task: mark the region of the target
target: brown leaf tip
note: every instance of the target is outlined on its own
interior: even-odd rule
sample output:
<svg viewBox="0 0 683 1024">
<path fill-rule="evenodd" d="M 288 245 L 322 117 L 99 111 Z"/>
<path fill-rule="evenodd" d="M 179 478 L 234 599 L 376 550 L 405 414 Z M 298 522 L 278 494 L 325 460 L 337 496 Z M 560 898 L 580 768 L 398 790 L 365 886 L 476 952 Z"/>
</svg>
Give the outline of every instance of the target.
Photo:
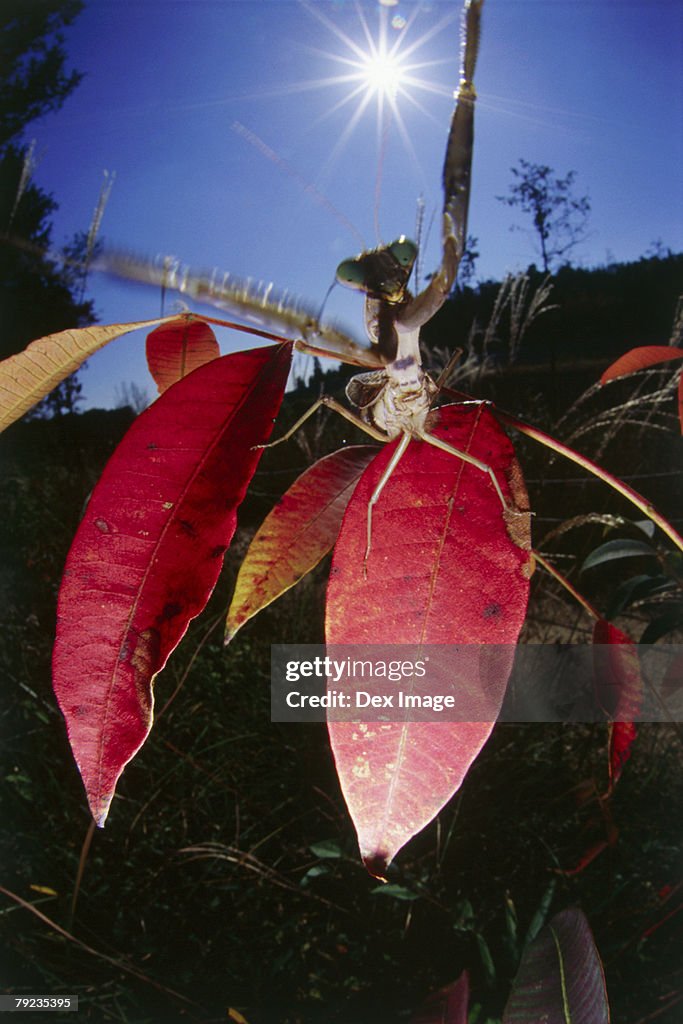
<svg viewBox="0 0 683 1024">
<path fill-rule="evenodd" d="M 378 851 L 371 854 L 362 856 L 364 865 L 369 874 L 381 882 L 387 882 L 388 880 L 386 876 L 391 858 L 385 851 Z"/>
</svg>

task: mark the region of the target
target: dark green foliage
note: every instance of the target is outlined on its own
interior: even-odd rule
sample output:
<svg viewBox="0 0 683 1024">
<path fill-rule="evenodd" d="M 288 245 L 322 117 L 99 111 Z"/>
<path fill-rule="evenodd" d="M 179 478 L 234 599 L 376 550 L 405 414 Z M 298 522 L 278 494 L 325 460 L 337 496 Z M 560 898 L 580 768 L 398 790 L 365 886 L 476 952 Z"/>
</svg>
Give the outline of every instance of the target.
<svg viewBox="0 0 683 1024">
<path fill-rule="evenodd" d="M 4 359 L 24 349 L 31 341 L 68 328 L 83 326 L 96 320 L 92 302 L 83 300 L 83 276 L 77 269 L 85 258 L 85 236 L 74 239 L 63 260 L 51 254 L 52 230 L 50 219 L 57 207 L 56 200 L 29 181 L 18 194 L 25 154 L 10 145 L 0 156 L 0 224 L 10 229 L 9 237 L 0 235 L 0 319 L 3 325 L 0 340 L 0 359 Z M 56 414 L 74 412 L 79 401 L 82 386 L 75 373 L 60 384 L 39 407 L 39 413 Z"/>
<path fill-rule="evenodd" d="M 0 150 L 19 137 L 30 122 L 51 112 L 58 110 L 83 77 L 79 72 L 66 70 L 62 30 L 70 25 L 83 8 L 83 0 L 3 0 L 0 10 Z"/>
<path fill-rule="evenodd" d="M 668 343 L 681 290 L 683 266 L 683 252 L 662 257 L 643 258 L 634 262 L 587 269 L 562 267 L 554 278 L 553 298 L 562 307 L 562 325 L 558 324 L 559 317 L 555 316 L 551 337 L 558 351 L 572 358 L 619 355 L 631 347 Z"/>
<path fill-rule="evenodd" d="M 5 358 L 20 351 L 31 341 L 50 333 L 92 322 L 94 315 L 92 303 L 76 301 L 70 273 L 52 257 L 44 254 L 51 246 L 51 217 L 57 206 L 53 198 L 34 185 L 28 184 L 21 197 L 12 222 L 12 240 L 0 239 L 0 316 L 3 326 L 0 342 L 0 358 Z M 0 226 L 9 223 L 22 171 L 23 154 L 10 147 L 0 158 Z"/>
<path fill-rule="evenodd" d="M 549 426 L 583 391 L 593 385 L 610 362 L 630 348 L 643 345 L 666 345 L 670 338 L 682 287 L 683 273 L 683 253 L 643 258 L 634 262 L 590 269 L 564 267 L 551 279 L 550 308 L 531 322 L 517 350 L 511 351 L 509 334 L 510 310 L 505 308 L 499 328 L 491 338 L 486 332 L 502 284 L 489 280 L 457 291 L 421 333 L 426 365 L 432 365 L 431 351 L 463 349 L 465 360 L 471 359 L 473 373 L 461 384 L 456 381 L 454 386 L 494 400 L 505 409 L 541 426 Z M 547 278 L 534 265 L 524 273 L 531 296 Z"/>
</svg>

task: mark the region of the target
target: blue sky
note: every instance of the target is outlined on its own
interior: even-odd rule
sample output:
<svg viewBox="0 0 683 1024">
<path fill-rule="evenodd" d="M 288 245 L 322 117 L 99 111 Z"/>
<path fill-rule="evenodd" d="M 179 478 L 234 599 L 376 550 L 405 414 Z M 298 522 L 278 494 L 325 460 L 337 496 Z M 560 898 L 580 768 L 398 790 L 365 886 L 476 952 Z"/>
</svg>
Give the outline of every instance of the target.
<svg viewBox="0 0 683 1024">
<path fill-rule="evenodd" d="M 153 257 L 171 253 L 196 268 L 215 268 L 274 282 L 315 303 L 323 300 L 339 260 L 358 252 L 361 244 L 345 223 L 352 222 L 368 247 L 413 232 L 418 195 L 426 201 L 427 221 L 439 208 L 442 159 L 457 77 L 460 3 L 448 0 L 420 4 L 403 0 L 390 8 L 374 2 L 264 0 L 90 0 L 65 40 L 70 62 L 87 76 L 60 112 L 30 127 L 41 160 L 34 179 L 60 202 L 53 237 L 58 244 L 89 223 L 105 169 L 117 173 L 102 229 L 107 243 Z M 573 258 L 586 265 L 638 258 L 658 239 L 675 250 L 683 248 L 683 4 L 678 0 L 486 0 L 477 77 L 478 102 L 470 230 L 479 240 L 478 277 L 499 277 L 534 260 L 531 236 L 509 230 L 516 213 L 494 199 L 509 190 L 510 168 L 521 157 L 577 174 L 576 191 L 590 195 L 592 233 Z M 375 234 L 375 198 L 379 151 L 376 99 L 369 103 L 343 148 L 338 145 L 359 101 L 347 101 L 354 85 L 331 80 L 351 70 L 337 58 L 356 56 L 338 33 L 367 48 L 361 16 L 374 36 L 384 16 L 390 44 L 398 39 L 405 21 L 404 49 L 428 37 L 404 58 L 431 90 L 406 85 L 408 96 L 398 96 L 398 109 L 413 152 L 408 151 L 395 117 L 387 124 L 381 174 L 380 239 Z M 109 346 L 91 360 L 83 382 L 88 404 L 113 405 L 116 385 L 133 380 L 155 390 L 144 369 L 144 339 L 134 336 Z M 157 316 L 160 299 L 153 289 L 127 286 L 94 274 L 89 285 L 102 323 Z M 336 288 L 328 308 L 362 336 L 361 299 Z M 221 337 L 224 352 L 249 346 L 244 335 Z M 438 261 L 435 230 L 424 255 L 427 271 Z M 271 158 L 246 138 L 248 132 L 277 156 Z"/>
</svg>

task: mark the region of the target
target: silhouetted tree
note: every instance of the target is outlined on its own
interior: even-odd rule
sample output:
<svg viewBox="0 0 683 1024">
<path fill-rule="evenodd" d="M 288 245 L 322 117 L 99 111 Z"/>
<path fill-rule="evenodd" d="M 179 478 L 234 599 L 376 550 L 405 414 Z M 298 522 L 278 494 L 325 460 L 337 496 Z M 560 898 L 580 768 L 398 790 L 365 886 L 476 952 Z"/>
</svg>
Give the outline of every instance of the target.
<svg viewBox="0 0 683 1024">
<path fill-rule="evenodd" d="M 83 0 L 4 0 L 0 6 L 0 149 L 17 140 L 31 121 L 59 109 L 81 80 L 82 73 L 65 70 L 66 56 L 64 51 L 62 30 L 70 25 L 83 8 Z"/>
<path fill-rule="evenodd" d="M 57 207 L 55 199 L 31 181 L 32 146 L 21 146 L 21 135 L 30 122 L 58 109 L 82 79 L 80 72 L 67 72 L 62 32 L 84 7 L 81 0 L 3 0 L 0 12 L 0 317 L 2 324 L 0 359 L 22 350 L 33 339 L 95 320 L 92 303 L 83 301 L 83 273 L 78 270 L 79 260 L 86 260 L 87 235 L 79 233 L 66 248 L 62 258 L 52 256 L 51 218 Z M 74 375 L 60 385 L 45 401 L 41 411 L 54 414 L 76 409 L 82 386 Z"/>
<path fill-rule="evenodd" d="M 65 269 L 53 256 L 48 255 L 51 245 L 51 217 L 57 207 L 55 200 L 42 189 L 29 182 L 16 208 L 10 242 L 0 246 L 0 310 L 2 322 L 0 337 L 0 357 L 4 358 L 20 350 L 30 341 L 44 334 L 76 326 L 92 315 L 90 302 L 78 303 L 73 295 L 77 282 L 72 268 Z M 0 224 L 7 224 L 21 173 L 22 154 L 10 146 L 0 160 Z"/>
<path fill-rule="evenodd" d="M 554 269 L 561 263 L 567 263 L 566 254 L 586 237 L 590 203 L 587 196 L 577 197 L 572 194 L 576 173 L 570 170 L 564 178 L 556 177 L 552 168 L 521 159 L 517 167 L 510 168 L 515 179 L 507 196 L 496 196 L 497 200 L 511 207 L 519 208 L 523 213 L 531 215 L 545 274 Z"/>
<path fill-rule="evenodd" d="M 465 246 L 458 269 L 456 284 L 456 288 L 461 288 L 474 285 L 474 281 L 476 262 L 480 255 L 478 248 L 478 238 L 468 233 L 466 239 Z"/>
</svg>

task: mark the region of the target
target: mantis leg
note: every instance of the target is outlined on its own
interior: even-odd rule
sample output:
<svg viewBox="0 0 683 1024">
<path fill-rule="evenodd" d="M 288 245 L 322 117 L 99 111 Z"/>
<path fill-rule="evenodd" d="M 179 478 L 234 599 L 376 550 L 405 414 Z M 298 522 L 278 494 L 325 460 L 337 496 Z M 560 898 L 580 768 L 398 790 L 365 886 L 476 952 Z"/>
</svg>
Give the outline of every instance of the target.
<svg viewBox="0 0 683 1024">
<path fill-rule="evenodd" d="M 683 538 L 669 521 L 641 494 L 591 460 L 544 432 L 509 414 L 496 409 L 496 417 L 502 422 L 551 449 L 591 473 L 629 501 L 663 531 L 679 549 L 683 552 Z"/>
<path fill-rule="evenodd" d="M 282 436 L 267 444 L 255 446 L 257 448 L 270 448 L 290 439 L 311 416 L 321 407 L 329 408 L 342 416 L 348 421 L 376 440 L 386 443 L 387 437 L 383 432 L 377 429 L 330 396 L 323 395 L 317 400 L 313 404 Z"/>
<path fill-rule="evenodd" d="M 419 435 L 420 440 L 432 445 L 438 449 L 450 454 L 475 467 L 489 476 L 505 511 L 517 511 L 510 507 L 504 496 L 494 470 L 490 466 L 474 456 L 453 446 L 433 435 L 425 432 Z"/>
<path fill-rule="evenodd" d="M 364 574 L 367 575 L 366 567 L 371 547 L 372 521 L 373 509 L 379 498 L 381 493 L 401 458 L 405 452 L 411 439 L 411 435 L 404 433 L 382 475 L 375 489 L 368 502 L 367 517 L 367 543 L 364 558 Z"/>
</svg>

